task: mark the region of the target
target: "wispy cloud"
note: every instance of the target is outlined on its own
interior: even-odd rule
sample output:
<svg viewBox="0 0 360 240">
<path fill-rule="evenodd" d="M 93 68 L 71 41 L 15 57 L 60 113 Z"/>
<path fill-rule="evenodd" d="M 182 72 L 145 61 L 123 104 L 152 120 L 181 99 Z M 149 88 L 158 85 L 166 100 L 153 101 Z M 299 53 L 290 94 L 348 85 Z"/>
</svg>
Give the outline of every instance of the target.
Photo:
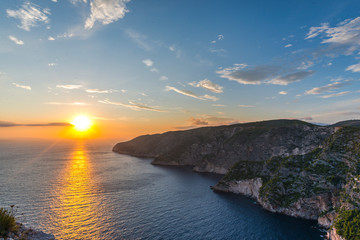
<svg viewBox="0 0 360 240">
<path fill-rule="evenodd" d="M 346 68 L 346 71 L 359 72 L 360 72 L 360 63 L 352 65 L 351 65 Z"/>
<path fill-rule="evenodd" d="M 238 107 L 245 108 L 252 108 L 256 106 L 252 105 L 245 105 L 242 104 L 238 105 Z"/>
<path fill-rule="evenodd" d="M 82 85 L 56 85 L 57 88 L 69 89 L 69 90 L 82 88 Z"/>
<path fill-rule="evenodd" d="M 224 35 L 220 34 L 219 34 L 216 39 L 216 40 L 211 41 L 212 44 L 216 43 L 216 42 L 224 39 Z"/>
<path fill-rule="evenodd" d="M 11 35 L 8 36 L 10 40 L 14 42 L 14 43 L 18 45 L 22 45 L 25 43 L 23 41 L 18 39 L 15 37 Z"/>
<path fill-rule="evenodd" d="M 164 81 L 168 80 L 168 77 L 163 75 L 164 76 L 161 76 L 159 80 Z"/>
<path fill-rule="evenodd" d="M 320 87 L 316 87 L 305 92 L 306 95 L 311 95 L 320 94 L 341 88 L 342 87 L 350 84 L 351 83 L 347 81 L 345 82 L 336 82 L 323 86 Z"/>
<path fill-rule="evenodd" d="M 12 83 L 15 87 L 22 88 L 27 90 L 31 90 L 32 88 L 30 86 L 22 85 L 16 83 Z"/>
<path fill-rule="evenodd" d="M 290 44 L 288 44 L 283 47 L 287 48 L 292 47 L 294 45 Z"/>
<path fill-rule="evenodd" d="M 109 24 L 120 19 L 124 18 L 125 14 L 129 12 L 129 11 L 126 7 L 126 3 L 130 2 L 130 0 L 94 0 L 90 2 L 91 11 L 90 15 L 86 20 L 85 25 L 85 29 L 90 29 L 94 26 L 95 22 L 99 22 L 103 24 L 104 25 Z"/>
<path fill-rule="evenodd" d="M 27 31 L 30 31 L 31 27 L 34 27 L 44 23 L 46 24 L 50 22 L 49 21 L 48 15 L 50 15 L 50 10 L 46 8 L 42 9 L 36 5 L 31 3 L 32 2 L 25 2 L 22 6 L 22 7 L 17 10 L 12 10 L 8 9 L 6 10 L 7 14 L 8 17 L 12 17 L 20 20 L 21 24 L 22 25 L 18 25 L 18 27 Z"/>
<path fill-rule="evenodd" d="M 320 96 L 320 97 L 325 99 L 335 97 L 346 95 L 352 92 L 348 91 L 343 91 L 345 92 L 341 92 L 328 95 Z"/>
<path fill-rule="evenodd" d="M 183 95 L 187 96 L 201 100 L 209 100 L 216 101 L 219 99 L 213 96 L 208 95 L 200 96 L 191 91 L 187 90 L 181 90 L 171 86 L 166 86 L 166 91 L 173 91 Z"/>
<path fill-rule="evenodd" d="M 43 104 L 54 105 L 62 105 L 77 106 L 86 106 L 90 105 L 90 104 L 82 102 L 69 102 L 71 103 L 63 102 L 46 102 Z"/>
<path fill-rule="evenodd" d="M 239 83 L 244 84 L 251 84 L 256 85 L 266 83 L 274 84 L 279 85 L 287 85 L 293 82 L 299 81 L 313 74 L 315 71 L 299 71 L 287 73 L 285 72 L 290 70 L 285 68 L 283 69 L 277 66 L 267 65 L 257 66 L 248 68 L 247 64 L 235 64 L 231 67 L 221 69 L 216 72 L 220 75 L 220 77 L 239 82 Z"/>
<path fill-rule="evenodd" d="M 118 102 L 114 102 L 107 99 L 103 100 L 100 100 L 97 102 L 110 105 L 113 105 L 125 107 L 134 110 L 145 110 L 159 112 L 166 112 L 166 111 L 153 107 L 148 106 L 144 104 L 131 101 L 129 101 L 129 104 Z"/>
<path fill-rule="evenodd" d="M 140 47 L 147 51 L 153 50 L 151 49 L 153 48 L 149 45 L 147 36 L 136 31 L 131 29 L 126 29 L 128 30 L 125 30 L 126 35 L 131 39 Z"/>
<path fill-rule="evenodd" d="M 100 93 L 100 94 L 104 93 L 108 93 L 117 92 L 117 90 L 110 89 L 108 90 L 92 89 L 86 89 L 86 92 L 91 93 Z"/>
<path fill-rule="evenodd" d="M 313 74 L 315 72 L 313 71 L 300 71 L 296 72 L 288 74 L 281 76 L 279 76 L 268 81 L 268 83 L 279 85 L 287 85 L 290 83 L 299 81 Z"/>
<path fill-rule="evenodd" d="M 200 87 L 215 93 L 222 93 L 223 91 L 223 87 L 214 83 L 207 79 L 203 79 L 205 80 L 202 80 L 197 83 L 198 82 L 192 82 L 188 84 L 192 86 L 195 87 Z"/>
<path fill-rule="evenodd" d="M 287 95 L 289 93 L 285 91 L 280 91 L 279 94 L 282 95 Z"/>
<path fill-rule="evenodd" d="M 54 37 L 50 36 L 48 38 L 49 41 L 54 41 L 56 39 Z"/>
<path fill-rule="evenodd" d="M 48 63 L 49 68 L 50 67 L 53 67 L 59 65 L 56 63 Z"/>
<path fill-rule="evenodd" d="M 48 123 L 44 123 L 26 124 L 20 124 L 11 122 L 1 121 L 0 122 L 0 127 L 11 127 L 24 126 L 31 127 L 46 126 L 50 126 L 48 127 L 55 126 L 72 126 L 72 124 L 64 122 L 58 122 Z"/>
</svg>

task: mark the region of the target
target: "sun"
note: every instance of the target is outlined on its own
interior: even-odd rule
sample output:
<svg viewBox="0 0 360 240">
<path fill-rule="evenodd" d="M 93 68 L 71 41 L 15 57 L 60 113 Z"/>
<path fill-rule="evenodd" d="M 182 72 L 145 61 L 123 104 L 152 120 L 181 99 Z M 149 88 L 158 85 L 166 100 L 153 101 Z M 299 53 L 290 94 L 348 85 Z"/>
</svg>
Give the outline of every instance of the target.
<svg viewBox="0 0 360 240">
<path fill-rule="evenodd" d="M 92 124 L 90 118 L 84 115 L 79 115 L 81 116 L 77 116 L 72 120 L 71 124 L 75 125 L 74 126 L 74 129 L 80 132 L 84 132 L 89 130 L 91 128 Z"/>
</svg>

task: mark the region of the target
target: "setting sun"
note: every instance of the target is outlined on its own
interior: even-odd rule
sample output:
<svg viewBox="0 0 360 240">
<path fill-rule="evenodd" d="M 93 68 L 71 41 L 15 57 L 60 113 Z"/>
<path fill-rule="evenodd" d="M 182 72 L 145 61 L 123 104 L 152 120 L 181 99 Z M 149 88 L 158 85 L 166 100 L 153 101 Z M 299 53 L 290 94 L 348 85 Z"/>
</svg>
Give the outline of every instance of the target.
<svg viewBox="0 0 360 240">
<path fill-rule="evenodd" d="M 74 129 L 80 132 L 84 132 L 90 129 L 92 125 L 92 123 L 90 119 L 86 116 L 82 115 L 80 116 L 76 116 L 71 123 L 72 124 L 74 125 Z"/>
</svg>

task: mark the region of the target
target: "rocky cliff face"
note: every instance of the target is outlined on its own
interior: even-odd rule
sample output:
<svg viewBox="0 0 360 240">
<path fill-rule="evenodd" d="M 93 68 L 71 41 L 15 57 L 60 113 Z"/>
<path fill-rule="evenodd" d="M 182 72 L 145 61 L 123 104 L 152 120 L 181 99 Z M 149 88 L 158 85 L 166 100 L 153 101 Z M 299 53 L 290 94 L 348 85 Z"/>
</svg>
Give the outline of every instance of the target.
<svg viewBox="0 0 360 240">
<path fill-rule="evenodd" d="M 245 161 L 236 163 L 223 178 L 214 188 L 215 190 L 246 194 L 257 199 L 262 206 L 270 211 L 303 218 L 316 220 L 325 227 L 330 227 L 335 223 L 342 221 L 340 212 L 348 210 L 358 209 L 360 206 L 360 128 L 343 127 L 326 139 L 321 146 L 306 154 L 302 155 L 294 155 L 286 157 L 273 157 L 263 162 L 253 162 Z M 332 229 L 329 233 L 332 239 L 336 239 L 336 230 Z M 259 182 L 254 190 L 249 191 L 248 189 L 254 189 L 254 181 Z M 346 228 L 349 224 L 343 224 L 341 228 Z M 339 232 L 346 232 L 344 229 Z"/>
<path fill-rule="evenodd" d="M 116 144 L 112 151 L 141 157 L 149 157 L 154 158 L 152 164 L 167 165 L 188 165 L 193 166 L 195 171 L 204 172 L 212 172 L 225 174 L 232 165 L 241 160 L 254 161 L 264 161 L 275 156 L 289 156 L 295 154 L 304 154 L 311 151 L 319 146 L 326 138 L 332 134 L 335 128 L 329 127 L 322 127 L 296 120 L 275 120 L 261 122 L 213 127 L 208 127 L 184 131 L 168 132 L 163 134 L 147 135 L 138 137 L 130 141 Z"/>
<path fill-rule="evenodd" d="M 301 218 L 317 220 L 319 224 L 330 229 L 328 235 L 330 239 L 345 239 L 344 236 L 352 236 L 357 233 L 359 238 L 346 238 L 350 239 L 360 239 L 360 171 L 360 121 L 346 121 L 330 126 L 322 127 L 295 120 L 275 120 L 262 122 L 225 126 L 201 128 L 187 131 L 168 132 L 163 134 L 141 136 L 128 142 L 119 143 L 113 148 L 115 152 L 137 156 L 154 158 L 152 164 L 171 165 L 188 165 L 193 166 L 195 171 L 215 172 L 227 174 L 212 188 L 217 191 L 223 191 L 243 194 L 254 198 L 267 210 Z M 358 233 L 354 229 L 359 229 Z"/>
</svg>

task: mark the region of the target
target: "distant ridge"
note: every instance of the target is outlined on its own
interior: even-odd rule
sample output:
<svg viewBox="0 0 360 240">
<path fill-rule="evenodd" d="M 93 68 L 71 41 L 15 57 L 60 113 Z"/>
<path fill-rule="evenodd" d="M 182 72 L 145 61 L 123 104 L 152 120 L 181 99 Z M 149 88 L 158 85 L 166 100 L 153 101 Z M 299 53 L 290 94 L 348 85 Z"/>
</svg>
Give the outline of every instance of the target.
<svg viewBox="0 0 360 240">
<path fill-rule="evenodd" d="M 360 120 L 347 120 L 345 121 L 341 121 L 336 123 L 332 125 L 329 126 L 333 127 L 342 127 L 347 126 L 356 127 L 360 127 Z"/>
</svg>

